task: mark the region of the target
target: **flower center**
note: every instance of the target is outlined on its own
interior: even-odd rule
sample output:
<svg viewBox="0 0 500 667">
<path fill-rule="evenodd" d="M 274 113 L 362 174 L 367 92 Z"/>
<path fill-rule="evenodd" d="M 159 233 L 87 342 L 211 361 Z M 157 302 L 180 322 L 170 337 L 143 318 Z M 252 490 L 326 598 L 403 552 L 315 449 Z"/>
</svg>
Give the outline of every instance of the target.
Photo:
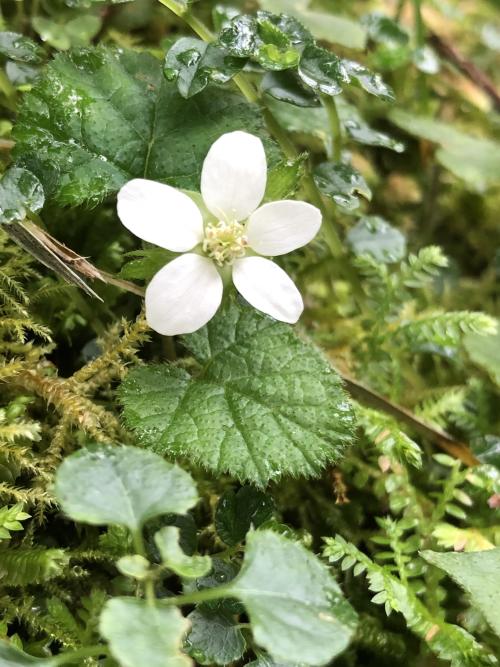
<svg viewBox="0 0 500 667">
<path fill-rule="evenodd" d="M 243 257 L 245 254 L 248 243 L 245 234 L 245 226 L 238 222 L 231 222 L 219 221 L 216 223 L 210 223 L 205 226 L 205 237 L 203 243 L 203 251 L 220 266 L 231 264 L 237 259 Z"/>
</svg>

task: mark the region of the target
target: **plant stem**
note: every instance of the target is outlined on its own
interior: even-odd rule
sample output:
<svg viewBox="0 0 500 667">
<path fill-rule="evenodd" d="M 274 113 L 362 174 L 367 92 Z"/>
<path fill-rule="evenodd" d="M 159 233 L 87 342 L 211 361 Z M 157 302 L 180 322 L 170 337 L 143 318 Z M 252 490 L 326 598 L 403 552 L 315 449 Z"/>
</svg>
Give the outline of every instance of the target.
<svg viewBox="0 0 500 667">
<path fill-rule="evenodd" d="M 332 96 L 321 95 L 321 102 L 327 113 L 330 127 L 331 156 L 335 162 L 340 162 L 341 158 L 342 137 L 341 130 L 341 125 L 335 100 Z"/>
<path fill-rule="evenodd" d="M 325 240 L 333 257 L 338 259 L 346 255 L 341 240 L 336 229 L 336 225 L 329 212 L 317 187 L 310 171 L 306 169 L 303 179 L 303 186 L 307 196 L 321 211 L 323 215 L 323 232 Z M 215 37 L 211 31 L 198 19 L 179 5 L 176 0 L 158 0 L 180 18 L 202 39 L 209 42 L 213 41 Z M 300 155 L 295 146 L 274 116 L 268 108 L 263 108 L 263 114 L 267 125 L 271 133 L 280 144 L 286 156 L 291 159 L 295 159 Z M 334 153 L 338 153 L 340 159 L 340 123 L 335 103 L 331 98 L 329 102 L 325 102 L 332 129 L 332 141 L 334 148 Z M 248 101 L 253 102 L 261 101 L 256 90 L 244 73 L 240 72 L 232 79 Z M 360 292 L 358 276 L 350 267 L 347 262 L 341 262 L 343 271 L 353 283 L 353 290 Z"/>
<path fill-rule="evenodd" d="M 231 592 L 229 586 L 219 586 L 214 588 L 208 588 L 182 595 L 165 598 L 161 601 L 164 603 L 180 606 L 190 604 L 197 604 L 204 602 L 231 596 Z"/>
<path fill-rule="evenodd" d="M 51 665 L 63 665 L 67 663 L 73 663 L 74 665 L 75 660 L 82 658 L 103 655 L 107 655 L 108 653 L 107 647 L 103 645 L 95 645 L 86 647 L 70 652 L 57 655 L 50 658 Z"/>
<path fill-rule="evenodd" d="M 140 528 L 133 532 L 133 542 L 136 553 L 147 559 L 147 556 L 143 536 Z M 156 605 L 155 604 L 155 597 L 154 586 L 153 582 L 150 578 L 146 578 L 144 582 L 144 591 L 147 602 L 152 606 Z"/>
</svg>

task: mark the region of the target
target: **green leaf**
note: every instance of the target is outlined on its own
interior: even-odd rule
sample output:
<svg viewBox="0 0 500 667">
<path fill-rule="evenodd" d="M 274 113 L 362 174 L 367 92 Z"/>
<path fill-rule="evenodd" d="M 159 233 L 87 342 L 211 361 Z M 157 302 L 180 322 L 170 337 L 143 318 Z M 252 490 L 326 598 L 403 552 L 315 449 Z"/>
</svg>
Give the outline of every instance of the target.
<svg viewBox="0 0 500 667">
<path fill-rule="evenodd" d="M 379 74 L 373 72 L 361 64 L 351 60 L 344 59 L 342 63 L 349 78 L 355 80 L 365 91 L 382 99 L 391 102 L 395 100 L 394 92 L 391 87 L 387 85 Z"/>
<path fill-rule="evenodd" d="M 148 577 L 150 568 L 150 562 L 143 556 L 139 554 L 125 555 L 119 559 L 116 564 L 117 569 L 123 574 L 138 580 L 143 580 Z"/>
<path fill-rule="evenodd" d="M 333 53 L 321 47 L 314 45 L 308 45 L 303 52 L 298 71 L 301 80 L 313 90 L 318 93 L 332 96 L 337 95 L 342 92 L 342 84 L 348 83 L 349 79 L 348 75 L 341 59 Z"/>
<path fill-rule="evenodd" d="M 222 28 L 219 38 L 219 42 L 229 54 L 239 58 L 254 58 L 263 68 L 273 71 L 279 71 L 294 67 L 298 64 L 301 49 L 304 43 L 312 40 L 311 35 L 296 21 L 292 17 L 278 16 L 265 12 L 258 12 L 256 17 L 245 15 L 235 17 L 226 25 Z"/>
<path fill-rule="evenodd" d="M 72 47 L 83 46 L 87 46 L 100 30 L 102 26 L 102 19 L 98 16 L 89 14 L 78 16 L 62 24 L 42 16 L 35 16 L 32 20 L 32 24 L 35 31 L 39 34 L 42 41 L 46 42 L 58 50 L 66 50 Z"/>
<path fill-rule="evenodd" d="M 240 659 L 246 648 L 246 643 L 242 633 L 234 619 L 229 614 L 221 612 L 210 612 L 196 609 L 188 615 L 188 619 L 191 623 L 191 630 L 186 639 L 185 649 L 192 658 L 196 660 L 196 664 L 207 665 L 215 664 L 225 665 Z"/>
<path fill-rule="evenodd" d="M 263 78 L 261 85 L 262 92 L 271 96 L 276 99 L 301 107 L 314 107 L 319 105 L 319 100 L 317 96 L 311 92 L 311 90 L 302 85 L 300 80 L 295 72 L 287 71 L 282 72 L 268 72 Z"/>
<path fill-rule="evenodd" d="M 349 603 L 343 598 L 339 586 L 319 559 L 300 545 L 270 531 L 256 531 L 247 535 L 247 547 L 241 571 L 224 589 L 242 601 L 249 615 L 255 641 L 267 650 L 277 660 L 287 661 L 292 654 L 297 662 L 312 665 L 321 665 L 330 661 L 347 647 L 356 626 L 357 617 Z"/>
<path fill-rule="evenodd" d="M 108 640 L 112 654 L 119 662 L 122 667 L 137 667 L 142 664 L 151 667 L 188 667 L 192 664 L 188 657 L 181 653 L 183 637 L 189 627 L 189 623 L 174 606 L 162 606 L 159 600 L 153 607 L 145 601 L 137 598 L 118 597 L 109 600 L 102 611 L 99 625 L 101 634 Z"/>
<path fill-rule="evenodd" d="M 500 386 L 500 319 L 497 323 L 497 330 L 496 334 L 488 336 L 480 335 L 473 333 L 468 334 L 464 339 L 465 348 L 471 360 L 486 371 L 497 385 Z"/>
<path fill-rule="evenodd" d="M 45 53 L 42 48 L 37 45 L 34 41 L 20 34 L 13 32 L 0 32 L 0 54 L 12 60 L 28 63 L 39 64 L 45 59 Z"/>
<path fill-rule="evenodd" d="M 296 18 L 307 28 L 311 31 L 316 39 L 339 44 L 354 49 L 364 49 L 366 42 L 366 31 L 364 27 L 354 20 L 328 12 L 317 11 L 309 8 L 310 0 L 258 0 L 261 8 L 278 14 L 282 13 Z"/>
<path fill-rule="evenodd" d="M 403 234 L 382 218 L 378 216 L 365 216 L 347 233 L 347 241 L 353 251 L 356 255 L 370 254 L 377 262 L 384 263 L 392 263 L 402 260 L 406 254 L 406 240 Z"/>
<path fill-rule="evenodd" d="M 50 659 L 37 658 L 22 651 L 13 644 L 2 639 L 0 639 L 0 667 L 23 667 L 26 665 L 45 667 L 54 667 L 55 663 Z"/>
<path fill-rule="evenodd" d="M 150 281 L 155 274 L 176 256 L 175 254 L 165 249 L 157 247 L 148 248 L 129 252 L 125 256 L 132 259 L 124 264 L 119 273 L 119 277 L 124 279 L 141 280 Z"/>
<path fill-rule="evenodd" d="M 25 169 L 12 167 L 5 173 L 0 182 L 0 223 L 7 223 L 24 220 L 27 216 L 29 212 L 35 212 L 41 209 L 44 203 L 44 194 L 43 189 L 38 179 L 32 173 Z"/>
<path fill-rule="evenodd" d="M 342 98 L 337 98 L 336 102 L 340 118 L 345 129 L 349 136 L 356 142 L 366 145 L 383 147 L 393 150 L 398 153 L 404 152 L 405 147 L 403 143 L 394 139 L 385 133 L 381 132 L 370 127 L 362 117 L 354 106 L 349 104 Z"/>
<path fill-rule="evenodd" d="M 211 80 L 221 83 L 225 83 L 244 67 L 245 60 L 228 55 L 224 50 L 215 44 L 208 44 L 199 39 L 188 37 L 184 37 L 175 42 L 166 55 L 164 65 L 164 74 L 169 81 L 176 81 L 179 92 L 186 100 L 204 90 Z"/>
<path fill-rule="evenodd" d="M 367 29 L 369 38 L 373 41 L 379 43 L 395 48 L 405 46 L 409 41 L 409 35 L 398 23 L 389 17 L 379 12 L 372 12 L 362 17 L 362 23 Z"/>
<path fill-rule="evenodd" d="M 249 486 L 241 487 L 237 492 L 228 489 L 219 500 L 215 514 L 215 527 L 220 538 L 230 546 L 234 546 L 243 541 L 250 528 L 257 528 L 272 517 L 274 510 L 274 502 L 270 496 Z"/>
<path fill-rule="evenodd" d="M 315 170 L 314 175 L 314 179 L 318 187 L 323 194 L 329 197 L 341 208 L 351 211 L 359 207 L 360 203 L 359 199 L 357 195 L 361 195 L 371 201 L 371 191 L 364 178 L 360 172 L 348 164 L 326 162 L 319 165 Z"/>
<path fill-rule="evenodd" d="M 430 551 L 421 551 L 421 556 L 428 562 L 443 570 L 459 585 L 469 594 L 472 605 L 482 613 L 496 634 L 500 637 L 500 547 L 477 552 L 461 553 L 442 553 Z"/>
<path fill-rule="evenodd" d="M 190 475 L 178 467 L 167 462 L 157 455 L 134 447 L 101 445 L 78 451 L 65 459 L 56 474 L 54 493 L 66 514 L 76 521 L 98 525 L 116 524 L 128 527 L 132 531 L 137 531 L 145 521 L 159 515 L 169 513 L 183 514 L 197 503 L 196 488 Z"/>
<path fill-rule="evenodd" d="M 178 527 L 172 526 L 165 526 L 155 534 L 154 539 L 160 553 L 163 564 L 181 577 L 194 578 L 201 577 L 209 573 L 212 567 L 211 558 L 208 556 L 189 556 L 184 553 L 180 545 L 180 531 Z"/>
<path fill-rule="evenodd" d="M 481 192 L 494 185 L 500 183 L 500 144 L 492 140 L 471 136 L 460 131 L 450 124 L 428 117 L 415 115 L 399 109 L 393 109 L 389 114 L 390 120 L 398 126 L 410 134 L 438 144 L 439 148 L 436 153 L 436 157 L 441 164 L 459 178 L 463 179 L 470 187 Z"/>
<path fill-rule="evenodd" d="M 39 66 L 34 66 L 24 63 L 11 61 L 7 61 L 5 67 L 5 71 L 9 79 L 14 86 L 18 87 L 34 83 L 39 75 L 41 70 Z"/>
<path fill-rule="evenodd" d="M 326 463 L 338 460 L 344 447 L 352 440 L 353 414 L 336 373 L 318 350 L 301 340 L 291 328 L 234 301 L 229 301 L 205 328 L 184 338 L 184 342 L 201 366 L 201 371 L 193 377 L 180 367 L 163 365 L 142 367 L 132 370 L 120 388 L 125 419 L 144 445 L 173 457 L 183 456 L 219 475 L 226 472 L 238 479 L 262 486 L 283 475 L 317 475 Z"/>
<path fill-rule="evenodd" d="M 296 158 L 281 162 L 270 170 L 269 169 L 264 200 L 266 201 L 276 201 L 284 199 L 290 199 L 296 192 L 299 188 L 307 155 L 303 154 Z"/>
<path fill-rule="evenodd" d="M 474 454 L 478 459 L 482 463 L 488 464 L 493 466 L 500 470 L 500 438 L 496 435 L 488 434 L 481 438 L 478 438 L 471 443 L 472 449 Z"/>
<path fill-rule="evenodd" d="M 135 176 L 169 183 L 177 187 L 197 190 L 203 161 L 211 145 L 221 134 L 235 130 L 245 130 L 263 138 L 271 167 L 277 156 L 275 145 L 270 141 L 258 107 L 247 103 L 238 94 L 214 88 L 201 93 L 193 100 L 184 100 L 177 91 L 175 83 L 168 83 L 162 73 L 162 64 L 149 54 L 90 47 L 58 55 L 48 67 L 45 75 L 24 98 L 14 132 L 16 143 L 14 153 L 17 160 L 38 176 L 46 192 L 63 204 L 97 203 Z"/>
</svg>

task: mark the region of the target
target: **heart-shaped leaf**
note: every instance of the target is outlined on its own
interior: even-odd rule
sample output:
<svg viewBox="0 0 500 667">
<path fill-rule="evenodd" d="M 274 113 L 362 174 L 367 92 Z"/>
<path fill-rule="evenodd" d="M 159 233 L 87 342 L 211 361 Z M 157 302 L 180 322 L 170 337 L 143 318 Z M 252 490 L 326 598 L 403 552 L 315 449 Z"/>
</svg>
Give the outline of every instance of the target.
<svg viewBox="0 0 500 667">
<path fill-rule="evenodd" d="M 133 447 L 100 445 L 78 451 L 66 458 L 57 471 L 54 489 L 55 495 L 65 512 L 76 521 L 98 525 L 116 524 L 128 527 L 132 531 L 137 531 L 145 521 L 159 515 L 169 513 L 183 514 L 197 503 L 196 488 L 190 475 L 178 467 L 165 461 L 159 455 Z"/>
<path fill-rule="evenodd" d="M 118 660 L 121 667 L 137 667 L 142 664 L 151 667 L 190 667 L 191 661 L 181 650 L 183 637 L 189 627 L 189 623 L 174 606 L 162 606 L 159 601 L 153 607 L 142 599 L 119 597 L 107 601 L 100 618 L 100 632 L 108 640 L 112 655 Z"/>
<path fill-rule="evenodd" d="M 338 376 L 318 350 L 300 339 L 290 327 L 231 300 L 204 329 L 183 338 L 202 368 L 194 377 L 179 367 L 163 365 L 141 367 L 130 372 L 120 390 L 126 423 L 133 428 L 144 445 L 173 457 L 184 456 L 218 474 L 226 472 L 241 480 L 247 480 L 261 486 L 283 475 L 317 475 L 325 464 L 338 460 L 343 448 L 351 441 L 354 417 Z"/>
<path fill-rule="evenodd" d="M 202 163 L 211 145 L 221 134 L 235 130 L 245 130 L 263 138 L 270 163 L 277 160 L 279 154 L 266 131 L 258 106 L 247 103 L 236 93 L 215 88 L 200 93 L 195 100 L 184 100 L 179 94 L 175 83 L 167 81 L 163 75 L 161 62 L 149 54 L 123 50 L 113 51 L 101 47 L 81 49 L 58 55 L 49 65 L 45 74 L 24 98 L 14 132 L 16 143 L 14 154 L 18 162 L 32 171 L 41 181 L 47 194 L 65 204 L 98 203 L 107 195 L 118 190 L 127 180 L 138 177 L 161 181 L 183 188 L 198 190 Z"/>
<path fill-rule="evenodd" d="M 233 595 L 243 602 L 251 620 L 253 634 L 257 643 L 268 650 L 274 659 L 288 662 L 291 655 L 296 662 L 311 665 L 321 665 L 329 662 L 346 648 L 352 636 L 357 623 L 356 613 L 344 598 L 338 585 L 322 562 L 298 543 L 289 540 L 271 531 L 256 531 L 247 535 L 247 547 L 242 568 L 237 577 L 224 587 L 226 594 Z"/>
</svg>

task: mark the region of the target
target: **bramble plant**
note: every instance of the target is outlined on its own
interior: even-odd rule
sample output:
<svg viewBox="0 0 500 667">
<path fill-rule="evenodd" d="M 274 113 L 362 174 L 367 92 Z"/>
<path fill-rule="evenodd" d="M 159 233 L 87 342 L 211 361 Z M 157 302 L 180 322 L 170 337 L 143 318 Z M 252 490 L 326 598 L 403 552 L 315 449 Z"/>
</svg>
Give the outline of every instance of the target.
<svg viewBox="0 0 500 667">
<path fill-rule="evenodd" d="M 499 248 L 498 34 L 493 2 L 274 0 L 3 0 L 0 21 L 0 666 L 187 667 L 191 665 L 389 667 L 498 666 L 500 653 L 500 407 Z"/>
</svg>

